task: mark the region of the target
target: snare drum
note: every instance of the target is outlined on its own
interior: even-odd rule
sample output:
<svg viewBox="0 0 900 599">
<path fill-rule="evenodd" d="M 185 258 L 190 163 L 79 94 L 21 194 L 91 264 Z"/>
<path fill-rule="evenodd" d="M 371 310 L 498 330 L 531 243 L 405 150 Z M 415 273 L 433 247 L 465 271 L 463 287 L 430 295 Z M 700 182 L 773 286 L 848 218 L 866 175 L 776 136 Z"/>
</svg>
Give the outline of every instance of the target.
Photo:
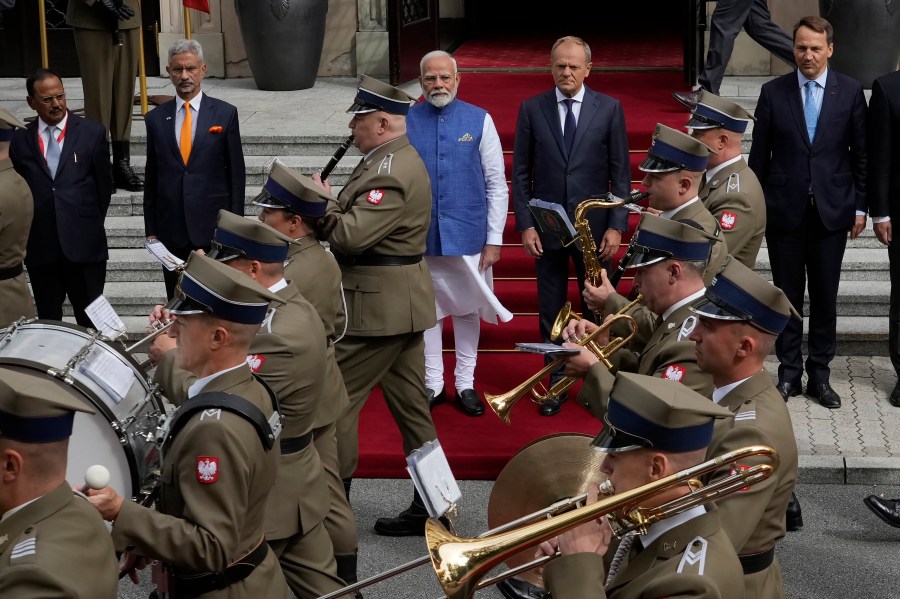
<svg viewBox="0 0 900 599">
<path fill-rule="evenodd" d="M 86 468 L 95 464 L 106 466 L 111 473 L 110 484 L 121 496 L 141 501 L 150 496 L 157 485 L 160 463 L 156 434 L 166 414 L 161 397 L 149 384 L 135 360 L 106 338 L 99 338 L 82 327 L 56 321 L 31 320 L 12 324 L 0 338 L 0 365 L 10 368 L 20 368 L 40 371 L 63 381 L 76 390 L 78 395 L 95 410 L 95 414 L 76 413 L 68 453 L 67 480 L 71 485 L 82 486 Z"/>
</svg>

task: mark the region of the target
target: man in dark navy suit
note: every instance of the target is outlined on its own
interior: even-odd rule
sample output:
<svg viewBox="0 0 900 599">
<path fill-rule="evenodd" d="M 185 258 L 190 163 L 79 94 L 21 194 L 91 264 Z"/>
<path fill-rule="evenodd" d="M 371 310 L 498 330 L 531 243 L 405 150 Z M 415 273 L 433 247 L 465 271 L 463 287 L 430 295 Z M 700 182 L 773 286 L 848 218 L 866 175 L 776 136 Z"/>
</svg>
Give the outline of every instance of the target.
<svg viewBox="0 0 900 599">
<path fill-rule="evenodd" d="M 34 201 L 34 215 L 28 240 L 25 260 L 39 318 L 62 320 L 62 303 L 68 295 L 78 325 L 93 326 L 84 308 L 103 293 L 108 253 L 104 222 L 112 192 L 112 181 L 105 127 L 99 123 L 78 117 L 67 111 L 65 90 L 59 75 L 46 69 L 39 69 L 26 79 L 27 103 L 37 114 L 38 119 L 15 133 L 10 146 L 10 157 L 16 170 L 28 182 Z"/>
<path fill-rule="evenodd" d="M 763 185 L 768 215 L 766 237 L 774 284 L 782 289 L 797 311 L 802 310 L 807 279 L 810 299 L 806 395 L 832 410 L 841 406 L 840 396 L 829 385 L 830 362 L 836 351 L 836 304 L 842 261 L 848 233 L 854 240 L 866 224 L 866 105 L 861 84 L 828 68 L 828 60 L 833 52 L 833 29 L 827 20 L 811 15 L 800 20 L 794 28 L 794 56 L 799 70 L 782 76 L 764 85 L 757 106 L 749 164 Z M 785 400 L 801 393 L 802 359 L 802 322 L 796 320 L 789 322 L 775 344 L 778 361 L 778 388 Z"/>
<path fill-rule="evenodd" d="M 177 97 L 152 111 L 146 117 L 147 139 L 147 160 L 145 178 L 144 207 L 145 232 L 148 240 L 158 239 L 175 255 L 185 260 L 194 249 L 208 250 L 216 225 L 218 210 L 223 209 L 243 215 L 245 184 L 245 166 L 241 145 L 237 109 L 231 105 L 202 93 L 201 82 L 206 72 L 201 45 L 194 40 L 180 40 L 169 47 L 167 71 L 176 90 Z M 176 271 L 163 270 L 167 294 L 171 300 L 177 280 Z"/>
<path fill-rule="evenodd" d="M 517 121 L 512 176 L 512 190 L 517 230 L 521 231 L 525 252 L 536 259 L 541 338 L 548 342 L 552 323 L 567 297 L 569 260 L 574 262 L 581 292 L 585 275 L 581 251 L 574 245 L 563 247 L 557 237 L 538 232 L 527 203 L 534 198 L 564 205 L 571 221 L 579 203 L 587 199 L 605 197 L 608 192 L 624 198 L 630 190 L 630 171 L 627 136 L 623 111 L 619 101 L 590 89 L 583 84 L 592 67 L 590 47 L 580 38 L 568 36 L 557 40 L 551 51 L 551 66 L 556 88 L 522 102 Z M 610 210 L 592 210 L 588 217 L 601 261 L 608 261 L 618 249 L 622 234 L 627 228 L 627 209 L 618 208 Z M 541 413 L 549 416 L 559 412 L 560 402 L 552 400 L 541 404 Z M 590 312 L 583 304 L 584 313 Z"/>
</svg>

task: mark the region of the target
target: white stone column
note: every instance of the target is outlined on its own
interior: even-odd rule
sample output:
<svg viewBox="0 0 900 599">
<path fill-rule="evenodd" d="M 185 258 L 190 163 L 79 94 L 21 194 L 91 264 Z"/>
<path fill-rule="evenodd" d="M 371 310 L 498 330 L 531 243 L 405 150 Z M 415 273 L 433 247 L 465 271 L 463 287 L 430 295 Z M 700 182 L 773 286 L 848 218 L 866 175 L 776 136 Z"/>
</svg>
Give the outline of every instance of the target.
<svg viewBox="0 0 900 599">
<path fill-rule="evenodd" d="M 205 61 L 208 69 L 207 74 L 212 77 L 225 77 L 224 40 L 222 30 L 222 3 L 230 0 L 209 0 L 210 14 L 190 9 L 192 38 L 197 40 L 203 47 Z M 181 0 L 160 0 L 160 32 L 158 37 L 160 66 L 161 73 L 165 73 L 165 68 L 168 63 L 167 51 L 170 45 L 176 41 L 184 38 L 184 8 Z"/>
<path fill-rule="evenodd" d="M 367 74 L 378 77 L 386 77 L 389 72 L 389 41 L 387 4 L 386 0 L 357 0 L 358 20 L 358 31 L 356 35 L 356 74 Z"/>
</svg>

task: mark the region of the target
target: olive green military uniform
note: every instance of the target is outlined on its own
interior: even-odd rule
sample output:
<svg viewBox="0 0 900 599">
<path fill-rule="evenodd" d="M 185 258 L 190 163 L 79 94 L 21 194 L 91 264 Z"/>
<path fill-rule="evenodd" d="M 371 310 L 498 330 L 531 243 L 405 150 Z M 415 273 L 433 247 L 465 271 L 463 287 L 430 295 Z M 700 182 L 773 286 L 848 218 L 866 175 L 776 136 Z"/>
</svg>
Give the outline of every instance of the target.
<svg viewBox="0 0 900 599">
<path fill-rule="evenodd" d="M 85 97 L 85 117 L 106 125 L 112 140 L 130 140 L 135 80 L 138 69 L 139 47 L 139 29 L 141 25 L 140 0 L 122 0 L 136 14 L 126 21 L 119 21 L 95 0 L 69 0 L 66 16 L 66 23 L 73 27 Z M 113 45 L 113 33 L 115 29 L 119 30 L 123 43 L 122 47 Z"/>
<path fill-rule="evenodd" d="M 136 554 L 160 560 L 171 566 L 177 575 L 187 576 L 220 571 L 249 553 L 264 541 L 264 514 L 278 471 L 279 444 L 266 451 L 253 425 L 242 417 L 225 410 L 210 410 L 196 412 L 165 448 L 161 472 L 161 488 L 156 512 L 128 501 L 124 502 L 113 527 L 112 537 L 118 551 L 131 547 Z M 204 593 L 204 599 L 275 598 L 288 596 L 288 588 L 274 553 L 270 550 L 260 565 L 246 578 L 223 589 Z M 274 412 L 268 392 L 253 378 L 249 366 L 243 365 L 219 374 L 203 388 L 203 392 L 221 391 L 241 397 L 258 407 L 267 419 Z M 206 458 L 216 458 L 217 468 L 212 482 L 202 480 L 199 465 Z M 171 596 L 180 597 L 177 585 Z"/>
<path fill-rule="evenodd" d="M 0 275 L 0 330 L 21 317 L 33 318 L 35 314 L 34 303 L 21 268 L 23 262 L 34 209 L 32 194 L 26 182 L 13 168 L 11 160 L 3 158 L 0 162 L 0 272 L 6 269 L 19 269 L 18 274 L 9 278 L 2 278 L 9 275 Z"/>
<path fill-rule="evenodd" d="M 747 267 L 753 269 L 764 237 L 766 225 L 766 210 L 764 193 L 758 179 L 741 156 L 736 162 L 724 167 L 700 189 L 700 198 L 707 209 L 718 221 L 729 253 Z"/>
<path fill-rule="evenodd" d="M 96 509 L 65 482 L 52 492 L 34 501 L 0 522 L 0 596 L 18 599 L 44 599 L 48 597 L 65 597 L 75 599 L 116 599 L 118 590 L 118 568 L 114 549 L 106 527 Z"/>
<path fill-rule="evenodd" d="M 580 553 L 563 556 L 549 563 L 544 569 L 544 579 L 553 599 L 582 599 L 589 598 L 630 599 L 690 598 L 695 599 L 741 599 L 743 595 L 741 567 L 728 537 L 722 529 L 719 516 L 714 509 L 664 532 L 644 549 L 629 556 L 609 585 L 604 585 L 606 577 L 602 556 L 592 553 Z"/>
<path fill-rule="evenodd" d="M 664 378 L 681 383 L 709 398 L 713 389 L 712 378 L 698 367 L 694 349 L 695 343 L 688 338 L 697 322 L 697 316 L 690 311 L 690 307 L 703 299 L 702 290 L 696 299 L 681 306 L 659 323 L 640 354 L 636 354 L 628 347 L 617 352 L 619 370 Z M 592 365 L 586 376 L 584 384 L 578 396 L 578 402 L 586 407 L 593 415 L 602 420 L 606 412 L 609 393 L 615 378 L 602 362 Z"/>
<path fill-rule="evenodd" d="M 797 447 L 789 412 L 784 401 L 767 372 L 761 371 L 738 385 L 723 397 L 719 405 L 732 411 L 736 417 L 715 422 L 713 439 L 706 456 L 710 458 L 750 445 L 762 445 L 772 447 L 777 450 L 780 462 L 774 474 L 763 482 L 731 495 L 718 503 L 723 527 L 741 556 L 753 556 L 773 549 L 777 540 L 785 536 L 785 512 L 797 479 Z M 776 599 L 785 597 L 779 562 L 775 559 L 772 564 L 760 571 L 744 576 L 746 599 Z M 750 458 L 739 466 L 750 466 L 767 461 L 759 458 Z M 730 474 L 727 468 L 714 474 L 712 478 Z"/>
<path fill-rule="evenodd" d="M 274 311 L 253 339 L 247 361 L 252 371 L 263 379 L 278 397 L 283 420 L 281 443 L 304 436 L 311 438 L 302 449 L 280 456 L 278 474 L 272 492 L 268 495 L 265 513 L 265 534 L 294 593 L 301 598 L 313 598 L 329 593 L 345 585 L 337 576 L 332 544 L 323 523 L 331 502 L 322 463 L 311 440 L 313 417 L 325 391 L 325 333 L 315 310 L 291 282 L 275 293 L 287 303 L 271 307 Z M 185 401 L 188 388 L 196 379 L 195 375 L 174 367 L 176 351 L 169 351 L 159 363 L 155 378 L 172 402 L 179 405 Z"/>
<path fill-rule="evenodd" d="M 297 286 L 304 298 L 312 304 L 322 321 L 328 341 L 326 356 L 326 379 L 323 401 L 317 402 L 313 427 L 314 442 L 323 466 L 331 500 L 330 507 L 324 523 L 333 544 L 335 555 L 354 555 L 358 548 L 358 538 L 354 515 L 347 500 L 340 474 L 336 429 L 336 422 L 349 404 L 347 393 L 335 356 L 335 344 L 344 334 L 346 319 L 340 269 L 333 255 L 313 236 L 298 239 L 289 248 L 288 258 L 285 265 L 285 277 Z"/>
<path fill-rule="evenodd" d="M 341 219 L 328 239 L 341 267 L 347 306 L 347 334 L 336 346 L 336 355 L 351 404 L 338 423 L 338 444 L 342 478 L 350 478 L 358 465 L 358 415 L 373 386 L 380 384 L 389 408 L 400 429 L 405 454 L 436 438 L 424 386 L 424 348 L 423 331 L 434 325 L 436 320 L 432 282 L 424 260 L 405 265 L 360 266 L 351 264 L 358 256 L 414 257 L 423 255 L 431 213 L 431 189 L 427 170 L 405 134 L 377 148 L 356 167 L 331 210 L 341 212 Z"/>
</svg>

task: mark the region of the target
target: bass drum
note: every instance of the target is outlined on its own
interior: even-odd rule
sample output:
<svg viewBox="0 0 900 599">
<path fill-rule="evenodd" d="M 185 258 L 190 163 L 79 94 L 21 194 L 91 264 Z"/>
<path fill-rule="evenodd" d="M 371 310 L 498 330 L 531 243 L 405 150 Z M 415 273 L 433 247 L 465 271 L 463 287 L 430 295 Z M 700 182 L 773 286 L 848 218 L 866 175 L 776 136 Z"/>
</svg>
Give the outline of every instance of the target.
<svg viewBox="0 0 900 599">
<path fill-rule="evenodd" d="M 151 387 L 136 361 L 113 342 L 76 325 L 55 321 L 32 320 L 13 324 L 0 337 L 0 368 L 27 369 L 41 372 L 65 383 L 85 402 L 95 410 L 95 414 L 76 413 L 68 454 L 67 481 L 76 486 L 83 485 L 85 471 L 90 465 L 99 464 L 108 468 L 111 474 L 110 485 L 122 496 L 145 504 L 151 500 L 158 485 L 160 462 L 157 439 L 158 431 L 166 415 L 161 396 Z"/>
</svg>

